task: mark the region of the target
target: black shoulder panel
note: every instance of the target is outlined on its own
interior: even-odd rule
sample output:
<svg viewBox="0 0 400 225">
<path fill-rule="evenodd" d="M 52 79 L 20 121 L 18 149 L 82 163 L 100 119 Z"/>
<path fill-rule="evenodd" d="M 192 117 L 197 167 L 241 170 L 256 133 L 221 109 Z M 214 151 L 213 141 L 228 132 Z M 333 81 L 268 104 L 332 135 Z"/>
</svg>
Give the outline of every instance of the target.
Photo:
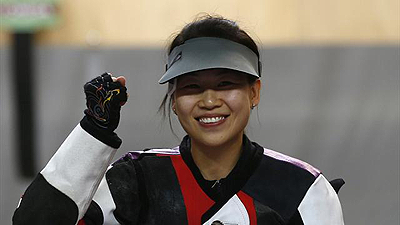
<svg viewBox="0 0 400 225">
<path fill-rule="evenodd" d="M 279 215 L 279 214 L 267 206 L 266 206 L 262 204 L 256 200 L 254 200 L 254 207 L 256 212 L 257 218 L 257 223 L 260 224 L 277 225 L 281 225 L 285 224 L 283 220 Z"/>
<path fill-rule="evenodd" d="M 304 224 L 302 220 L 301 216 L 298 210 L 296 210 L 295 214 L 292 216 L 287 224 L 288 225 L 304 225 Z"/>
<path fill-rule="evenodd" d="M 102 225 L 104 222 L 103 214 L 101 209 L 99 205 L 94 201 L 92 201 L 90 205 L 83 218 L 82 218 L 85 223 L 85 225 Z"/>
<path fill-rule="evenodd" d="M 255 172 L 250 178 L 246 184 L 243 190 L 245 192 L 263 205 L 267 206 L 279 214 L 286 223 L 296 212 L 299 205 L 307 191 L 314 181 L 315 181 L 316 177 L 308 171 L 292 163 L 280 160 L 264 155 L 259 166 Z"/>
<path fill-rule="evenodd" d="M 146 219 L 142 224 L 188 224 L 186 214 L 186 210 L 178 179 L 170 157 L 168 156 L 147 156 L 139 160 L 145 182 L 147 193 L 149 210 Z"/>
<path fill-rule="evenodd" d="M 117 210 L 114 211 L 114 215 L 118 222 L 122 224 L 137 224 L 142 203 L 140 200 L 138 183 L 136 171 L 134 166 L 132 160 L 128 160 L 124 161 L 121 161 L 113 165 L 113 167 L 107 171 L 106 175 L 106 179 Z"/>
<path fill-rule="evenodd" d="M 25 192 L 20 205 L 14 213 L 13 220 L 13 225 L 24 225 L 29 224 L 36 225 L 48 225 L 52 224 L 65 225 L 75 224 L 77 222 L 78 214 L 78 208 L 72 199 L 48 183 L 40 173 L 38 175 Z"/>
</svg>

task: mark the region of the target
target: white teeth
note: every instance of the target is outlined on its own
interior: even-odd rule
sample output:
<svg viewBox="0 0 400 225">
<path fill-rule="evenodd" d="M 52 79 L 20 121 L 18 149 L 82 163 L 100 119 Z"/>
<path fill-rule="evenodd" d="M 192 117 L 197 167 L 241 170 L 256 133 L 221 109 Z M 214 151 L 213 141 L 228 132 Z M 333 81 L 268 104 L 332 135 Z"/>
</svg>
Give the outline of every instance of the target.
<svg viewBox="0 0 400 225">
<path fill-rule="evenodd" d="M 222 117 L 210 117 L 200 118 L 199 121 L 203 123 L 214 123 L 219 121 L 225 118 L 221 116 Z"/>
</svg>

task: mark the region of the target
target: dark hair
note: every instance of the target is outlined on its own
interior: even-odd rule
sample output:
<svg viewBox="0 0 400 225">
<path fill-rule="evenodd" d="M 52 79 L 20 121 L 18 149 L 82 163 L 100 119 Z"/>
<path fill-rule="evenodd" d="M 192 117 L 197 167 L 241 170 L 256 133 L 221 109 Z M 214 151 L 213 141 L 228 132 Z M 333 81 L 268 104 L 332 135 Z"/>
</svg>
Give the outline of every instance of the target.
<svg viewBox="0 0 400 225">
<path fill-rule="evenodd" d="M 227 39 L 241 44 L 246 46 L 249 48 L 259 57 L 259 53 L 257 45 L 254 41 L 244 30 L 240 29 L 236 22 L 224 18 L 220 16 L 215 16 L 207 15 L 198 18 L 193 21 L 185 26 L 181 31 L 173 40 L 170 45 L 168 49 L 168 54 L 170 54 L 175 47 L 181 45 L 186 41 L 190 39 L 201 37 L 215 37 Z"/>
<path fill-rule="evenodd" d="M 168 56 L 175 47 L 181 45 L 186 41 L 190 39 L 201 37 L 215 37 L 227 39 L 238 43 L 244 45 L 250 49 L 260 58 L 259 51 L 257 45 L 252 38 L 233 21 L 220 16 L 206 15 L 197 18 L 192 22 L 188 24 L 175 36 L 173 40 L 170 44 L 168 48 Z M 158 112 L 161 113 L 164 119 L 168 116 L 169 122 L 170 127 L 173 133 L 172 125 L 170 116 L 171 112 L 172 101 L 170 97 L 169 99 L 168 93 L 164 97 L 162 103 L 160 104 Z M 258 78 L 254 76 L 247 76 L 250 78 L 248 80 L 249 84 L 253 84 Z"/>
</svg>

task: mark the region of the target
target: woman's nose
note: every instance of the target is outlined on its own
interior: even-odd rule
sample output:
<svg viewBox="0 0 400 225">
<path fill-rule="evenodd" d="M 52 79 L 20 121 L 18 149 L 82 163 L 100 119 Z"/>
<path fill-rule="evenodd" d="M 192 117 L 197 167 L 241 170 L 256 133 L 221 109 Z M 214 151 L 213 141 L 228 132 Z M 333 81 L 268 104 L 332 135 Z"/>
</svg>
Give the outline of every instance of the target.
<svg viewBox="0 0 400 225">
<path fill-rule="evenodd" d="M 222 101 L 219 99 L 218 94 L 215 90 L 209 89 L 207 89 L 202 93 L 201 98 L 199 102 L 199 106 L 200 108 L 211 109 L 218 107 L 219 107 L 222 105 Z"/>
</svg>

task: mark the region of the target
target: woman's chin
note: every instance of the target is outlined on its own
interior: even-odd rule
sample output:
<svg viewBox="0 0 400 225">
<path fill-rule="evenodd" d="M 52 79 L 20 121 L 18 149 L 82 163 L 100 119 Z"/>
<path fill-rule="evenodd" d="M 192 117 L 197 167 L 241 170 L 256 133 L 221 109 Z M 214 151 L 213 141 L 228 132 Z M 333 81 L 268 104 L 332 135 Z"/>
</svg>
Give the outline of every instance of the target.
<svg viewBox="0 0 400 225">
<path fill-rule="evenodd" d="M 192 143 L 199 146 L 203 146 L 209 148 L 219 148 L 219 147 L 223 148 L 224 146 L 228 146 L 232 145 L 236 141 L 241 143 L 241 135 L 235 135 L 235 137 L 232 135 L 217 134 L 213 133 L 215 134 L 199 135 L 195 135 L 192 139 Z"/>
</svg>

